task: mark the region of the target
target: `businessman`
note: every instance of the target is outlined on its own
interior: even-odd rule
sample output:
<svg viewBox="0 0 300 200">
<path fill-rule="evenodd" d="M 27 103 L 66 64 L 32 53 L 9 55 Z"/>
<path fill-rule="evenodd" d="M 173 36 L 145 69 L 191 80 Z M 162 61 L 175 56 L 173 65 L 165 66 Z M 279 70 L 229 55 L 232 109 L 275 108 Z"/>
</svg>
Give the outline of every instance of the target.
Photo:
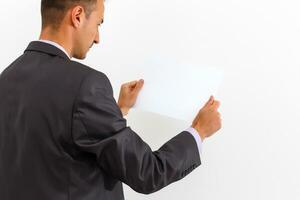
<svg viewBox="0 0 300 200">
<path fill-rule="evenodd" d="M 183 178 L 201 164 L 200 156 L 202 142 L 221 128 L 221 119 L 218 110 L 220 103 L 212 97 L 207 102 L 195 118 L 190 127 L 178 134 L 161 146 L 158 150 L 154 151 L 127 125 L 124 117 L 135 103 L 139 93 L 143 86 L 143 80 L 133 81 L 122 85 L 118 102 L 114 99 L 111 83 L 105 74 L 87 66 L 71 60 L 71 58 L 84 59 L 89 49 L 100 42 L 98 27 L 103 23 L 104 5 L 103 0 L 41 0 L 42 29 L 39 40 L 31 42 L 22 55 L 6 68 L 0 75 L 0 200 L 120 200 L 124 199 L 122 183 L 126 184 L 139 193 L 149 194 L 157 191 L 170 184 Z"/>
</svg>

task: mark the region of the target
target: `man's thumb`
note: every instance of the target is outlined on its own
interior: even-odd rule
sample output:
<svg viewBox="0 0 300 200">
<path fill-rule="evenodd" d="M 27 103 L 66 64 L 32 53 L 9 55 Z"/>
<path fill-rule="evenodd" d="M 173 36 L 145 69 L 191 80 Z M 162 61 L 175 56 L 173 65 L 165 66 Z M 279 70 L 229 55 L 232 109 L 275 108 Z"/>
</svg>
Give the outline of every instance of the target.
<svg viewBox="0 0 300 200">
<path fill-rule="evenodd" d="M 207 106 L 212 105 L 214 102 L 214 98 L 215 97 L 211 96 L 210 97 L 206 104 L 204 105 Z"/>
<path fill-rule="evenodd" d="M 145 80 L 141 79 L 137 82 L 136 89 L 138 91 L 140 91 L 144 84 L 144 81 Z"/>
</svg>

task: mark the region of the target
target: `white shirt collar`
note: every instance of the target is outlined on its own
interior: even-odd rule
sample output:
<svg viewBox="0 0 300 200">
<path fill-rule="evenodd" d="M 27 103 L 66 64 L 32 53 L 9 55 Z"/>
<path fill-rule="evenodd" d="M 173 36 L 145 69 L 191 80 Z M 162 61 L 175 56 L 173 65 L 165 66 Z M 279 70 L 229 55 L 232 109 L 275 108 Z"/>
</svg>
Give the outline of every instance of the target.
<svg viewBox="0 0 300 200">
<path fill-rule="evenodd" d="M 43 42 L 54 46 L 58 48 L 64 52 L 68 57 L 70 60 L 71 58 L 63 47 L 57 43 L 49 40 L 38 40 L 39 42 Z"/>
</svg>

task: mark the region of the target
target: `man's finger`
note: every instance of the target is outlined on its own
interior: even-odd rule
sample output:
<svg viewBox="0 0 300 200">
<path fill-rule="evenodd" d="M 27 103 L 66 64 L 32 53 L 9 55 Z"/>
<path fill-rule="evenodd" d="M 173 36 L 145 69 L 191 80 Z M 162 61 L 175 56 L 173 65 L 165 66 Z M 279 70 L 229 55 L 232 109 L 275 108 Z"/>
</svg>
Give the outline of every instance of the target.
<svg viewBox="0 0 300 200">
<path fill-rule="evenodd" d="M 140 79 L 137 83 L 135 87 L 135 90 L 138 92 L 141 90 L 144 84 L 144 80 L 142 79 Z"/>
<path fill-rule="evenodd" d="M 220 107 L 220 102 L 216 100 L 215 100 L 213 104 L 212 103 L 212 107 L 216 110 Z"/>
<path fill-rule="evenodd" d="M 206 103 L 205 106 L 208 106 L 213 104 L 214 102 L 214 97 L 212 96 L 211 95 L 209 99 Z"/>
<path fill-rule="evenodd" d="M 122 84 L 123 87 L 131 87 L 135 85 L 138 81 L 134 80 L 135 81 L 127 82 Z"/>
<path fill-rule="evenodd" d="M 137 81 L 132 81 L 124 84 L 127 86 L 132 87 L 136 85 L 137 83 Z"/>
</svg>

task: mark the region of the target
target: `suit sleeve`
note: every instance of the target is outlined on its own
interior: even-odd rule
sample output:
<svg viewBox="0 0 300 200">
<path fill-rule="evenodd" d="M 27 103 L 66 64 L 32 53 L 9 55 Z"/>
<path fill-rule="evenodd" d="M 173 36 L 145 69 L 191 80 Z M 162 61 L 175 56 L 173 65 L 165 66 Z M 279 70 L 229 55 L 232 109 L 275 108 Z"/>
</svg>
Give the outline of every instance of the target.
<svg viewBox="0 0 300 200">
<path fill-rule="evenodd" d="M 143 141 L 131 128 L 126 125 L 126 119 L 124 119 L 120 110 L 113 96 L 113 92 L 111 84 L 106 75 L 100 72 L 93 72 L 88 75 L 81 84 L 81 88 L 74 104 L 72 135 L 76 147 L 81 151 L 87 152 L 94 154 L 100 168 L 107 174 L 123 182 L 139 193 L 148 194 L 157 191 L 173 182 L 183 178 L 201 164 L 198 150 L 196 142 L 191 134 L 185 131 L 180 133 L 168 141 L 156 151 L 152 151 L 148 144 Z"/>
</svg>

